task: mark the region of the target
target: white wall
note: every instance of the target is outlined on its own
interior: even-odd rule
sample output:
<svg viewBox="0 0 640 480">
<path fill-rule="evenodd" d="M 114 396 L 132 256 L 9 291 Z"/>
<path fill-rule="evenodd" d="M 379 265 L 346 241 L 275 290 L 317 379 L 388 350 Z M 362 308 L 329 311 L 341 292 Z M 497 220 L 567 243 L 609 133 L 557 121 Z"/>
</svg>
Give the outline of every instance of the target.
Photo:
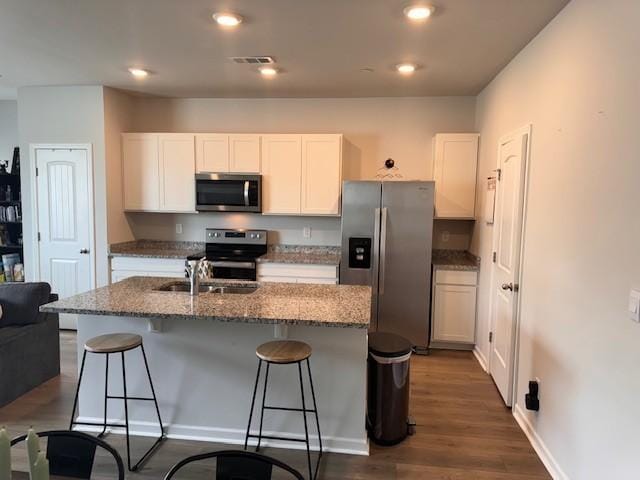
<svg viewBox="0 0 640 480">
<path fill-rule="evenodd" d="M 482 136 L 478 179 L 484 179 L 495 166 L 498 138 L 530 122 L 533 127 L 521 302 L 520 355 L 516 404 L 522 411 L 527 380 L 537 377 L 541 380 L 541 410 L 537 414 L 526 412 L 526 420 L 556 463 L 556 477 L 583 480 L 610 478 L 621 480 L 639 478 L 640 379 L 640 325 L 632 323 L 626 314 L 630 287 L 640 287 L 640 187 L 640 141 L 638 115 L 640 104 L 640 31 L 637 26 L 640 15 L 640 3 L 636 0 L 601 1 L 593 0 L 574 0 L 521 52 L 477 98 L 477 126 Z M 487 355 L 489 269 L 484 268 L 480 282 L 479 347 Z M 472 248 L 485 259 L 490 257 L 492 229 L 478 221 Z M 485 200 L 479 188 L 478 202 Z"/>
<path fill-rule="evenodd" d="M 18 129 L 17 106 L 17 101 L 13 100 L 0 100 L 0 161 L 9 160 L 10 164 L 13 156 L 14 147 L 18 146 Z"/>
<path fill-rule="evenodd" d="M 106 211 L 107 187 L 105 161 L 105 139 L 103 92 L 103 86 L 66 86 L 64 87 L 23 87 L 18 89 L 18 128 L 21 151 L 21 173 L 24 225 L 24 239 L 25 271 L 28 280 L 35 278 L 34 250 L 33 236 L 36 222 L 32 214 L 31 188 L 34 180 L 31 176 L 31 159 L 29 155 L 29 145 L 41 143 L 88 143 L 92 145 L 94 169 L 96 278 L 98 285 L 106 285 L 109 277 L 107 255 L 108 250 Z"/>
<path fill-rule="evenodd" d="M 343 133 L 347 142 L 345 154 L 346 176 L 351 179 L 372 179 L 387 158 L 392 157 L 396 162 L 404 179 L 431 179 L 432 136 L 437 132 L 465 132 L 474 131 L 475 98 L 469 97 L 318 99 L 164 99 L 138 97 L 134 101 L 134 131 L 183 132 L 336 133 Z M 340 219 L 285 217 L 262 217 L 254 215 L 234 215 L 233 226 L 277 229 L 273 237 L 284 243 L 336 245 L 340 243 Z M 231 217 L 218 214 L 180 215 L 145 214 L 127 214 L 130 224 L 136 238 L 154 238 L 190 240 L 201 240 L 205 227 L 224 226 Z M 302 238 L 302 228 L 312 226 L 312 239 Z M 175 223 L 182 223 L 185 228 L 182 235 L 175 235 Z"/>
</svg>

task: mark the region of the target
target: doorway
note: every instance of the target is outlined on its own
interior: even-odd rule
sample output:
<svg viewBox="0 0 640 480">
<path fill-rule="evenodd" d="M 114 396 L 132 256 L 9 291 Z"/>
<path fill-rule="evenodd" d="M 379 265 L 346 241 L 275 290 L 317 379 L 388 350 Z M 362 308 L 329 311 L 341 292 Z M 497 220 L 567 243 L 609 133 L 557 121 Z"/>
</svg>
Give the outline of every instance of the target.
<svg viewBox="0 0 640 480">
<path fill-rule="evenodd" d="M 491 298 L 490 333 L 490 373 L 506 405 L 511 406 L 513 401 L 514 389 L 515 366 L 517 361 L 517 342 L 519 302 L 521 287 L 521 264 L 528 163 L 530 147 L 531 126 L 528 125 L 500 139 L 498 150 L 495 214 L 493 236 L 493 257 L 490 292 Z"/>
<path fill-rule="evenodd" d="M 95 288 L 95 263 L 93 203 L 93 169 L 90 145 L 32 145 L 31 150 L 34 168 L 34 179 L 36 232 L 35 244 L 36 279 L 50 283 L 53 292 L 64 298 Z M 76 315 L 60 315 L 60 329 L 76 329 Z"/>
</svg>

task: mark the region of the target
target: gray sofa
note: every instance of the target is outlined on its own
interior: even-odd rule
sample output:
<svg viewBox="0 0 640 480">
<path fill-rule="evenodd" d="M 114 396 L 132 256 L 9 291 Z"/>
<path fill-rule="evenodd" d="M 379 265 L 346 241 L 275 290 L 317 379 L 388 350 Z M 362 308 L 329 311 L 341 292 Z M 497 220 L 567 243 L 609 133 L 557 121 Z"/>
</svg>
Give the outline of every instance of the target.
<svg viewBox="0 0 640 480">
<path fill-rule="evenodd" d="M 47 283 L 0 283 L 0 303 L 3 312 L 0 321 L 0 407 L 9 403 L 25 393 L 60 373 L 60 351 L 58 314 L 39 313 L 39 306 L 57 300 L 57 295 L 51 293 L 51 286 Z"/>
</svg>

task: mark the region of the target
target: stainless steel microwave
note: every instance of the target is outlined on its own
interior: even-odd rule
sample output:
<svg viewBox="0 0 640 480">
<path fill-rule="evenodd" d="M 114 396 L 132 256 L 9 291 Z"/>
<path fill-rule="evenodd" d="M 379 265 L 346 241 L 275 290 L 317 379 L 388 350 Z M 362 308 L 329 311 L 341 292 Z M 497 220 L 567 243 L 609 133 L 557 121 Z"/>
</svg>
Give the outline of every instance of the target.
<svg viewBox="0 0 640 480">
<path fill-rule="evenodd" d="M 201 211 L 251 212 L 261 212 L 261 175 L 248 175 L 204 173 L 195 175 L 196 186 L 196 210 Z"/>
</svg>

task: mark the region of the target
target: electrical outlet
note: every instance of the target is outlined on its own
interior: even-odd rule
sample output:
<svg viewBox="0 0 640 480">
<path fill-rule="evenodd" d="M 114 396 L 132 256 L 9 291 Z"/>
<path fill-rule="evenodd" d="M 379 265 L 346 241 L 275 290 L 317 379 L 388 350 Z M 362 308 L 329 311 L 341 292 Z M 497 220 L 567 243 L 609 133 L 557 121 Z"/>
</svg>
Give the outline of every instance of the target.
<svg viewBox="0 0 640 480">
<path fill-rule="evenodd" d="M 632 289 L 630 293 L 628 310 L 630 319 L 635 322 L 640 323 L 640 290 Z"/>
<path fill-rule="evenodd" d="M 311 238 L 311 227 L 304 227 L 303 230 L 303 237 L 307 239 Z"/>
<path fill-rule="evenodd" d="M 447 231 L 443 231 L 442 234 L 442 241 L 446 243 L 447 242 L 449 242 L 450 238 L 450 233 Z"/>
<path fill-rule="evenodd" d="M 183 225 L 181 223 L 177 223 L 175 226 L 175 230 L 176 234 L 182 234 L 183 232 Z"/>
</svg>

